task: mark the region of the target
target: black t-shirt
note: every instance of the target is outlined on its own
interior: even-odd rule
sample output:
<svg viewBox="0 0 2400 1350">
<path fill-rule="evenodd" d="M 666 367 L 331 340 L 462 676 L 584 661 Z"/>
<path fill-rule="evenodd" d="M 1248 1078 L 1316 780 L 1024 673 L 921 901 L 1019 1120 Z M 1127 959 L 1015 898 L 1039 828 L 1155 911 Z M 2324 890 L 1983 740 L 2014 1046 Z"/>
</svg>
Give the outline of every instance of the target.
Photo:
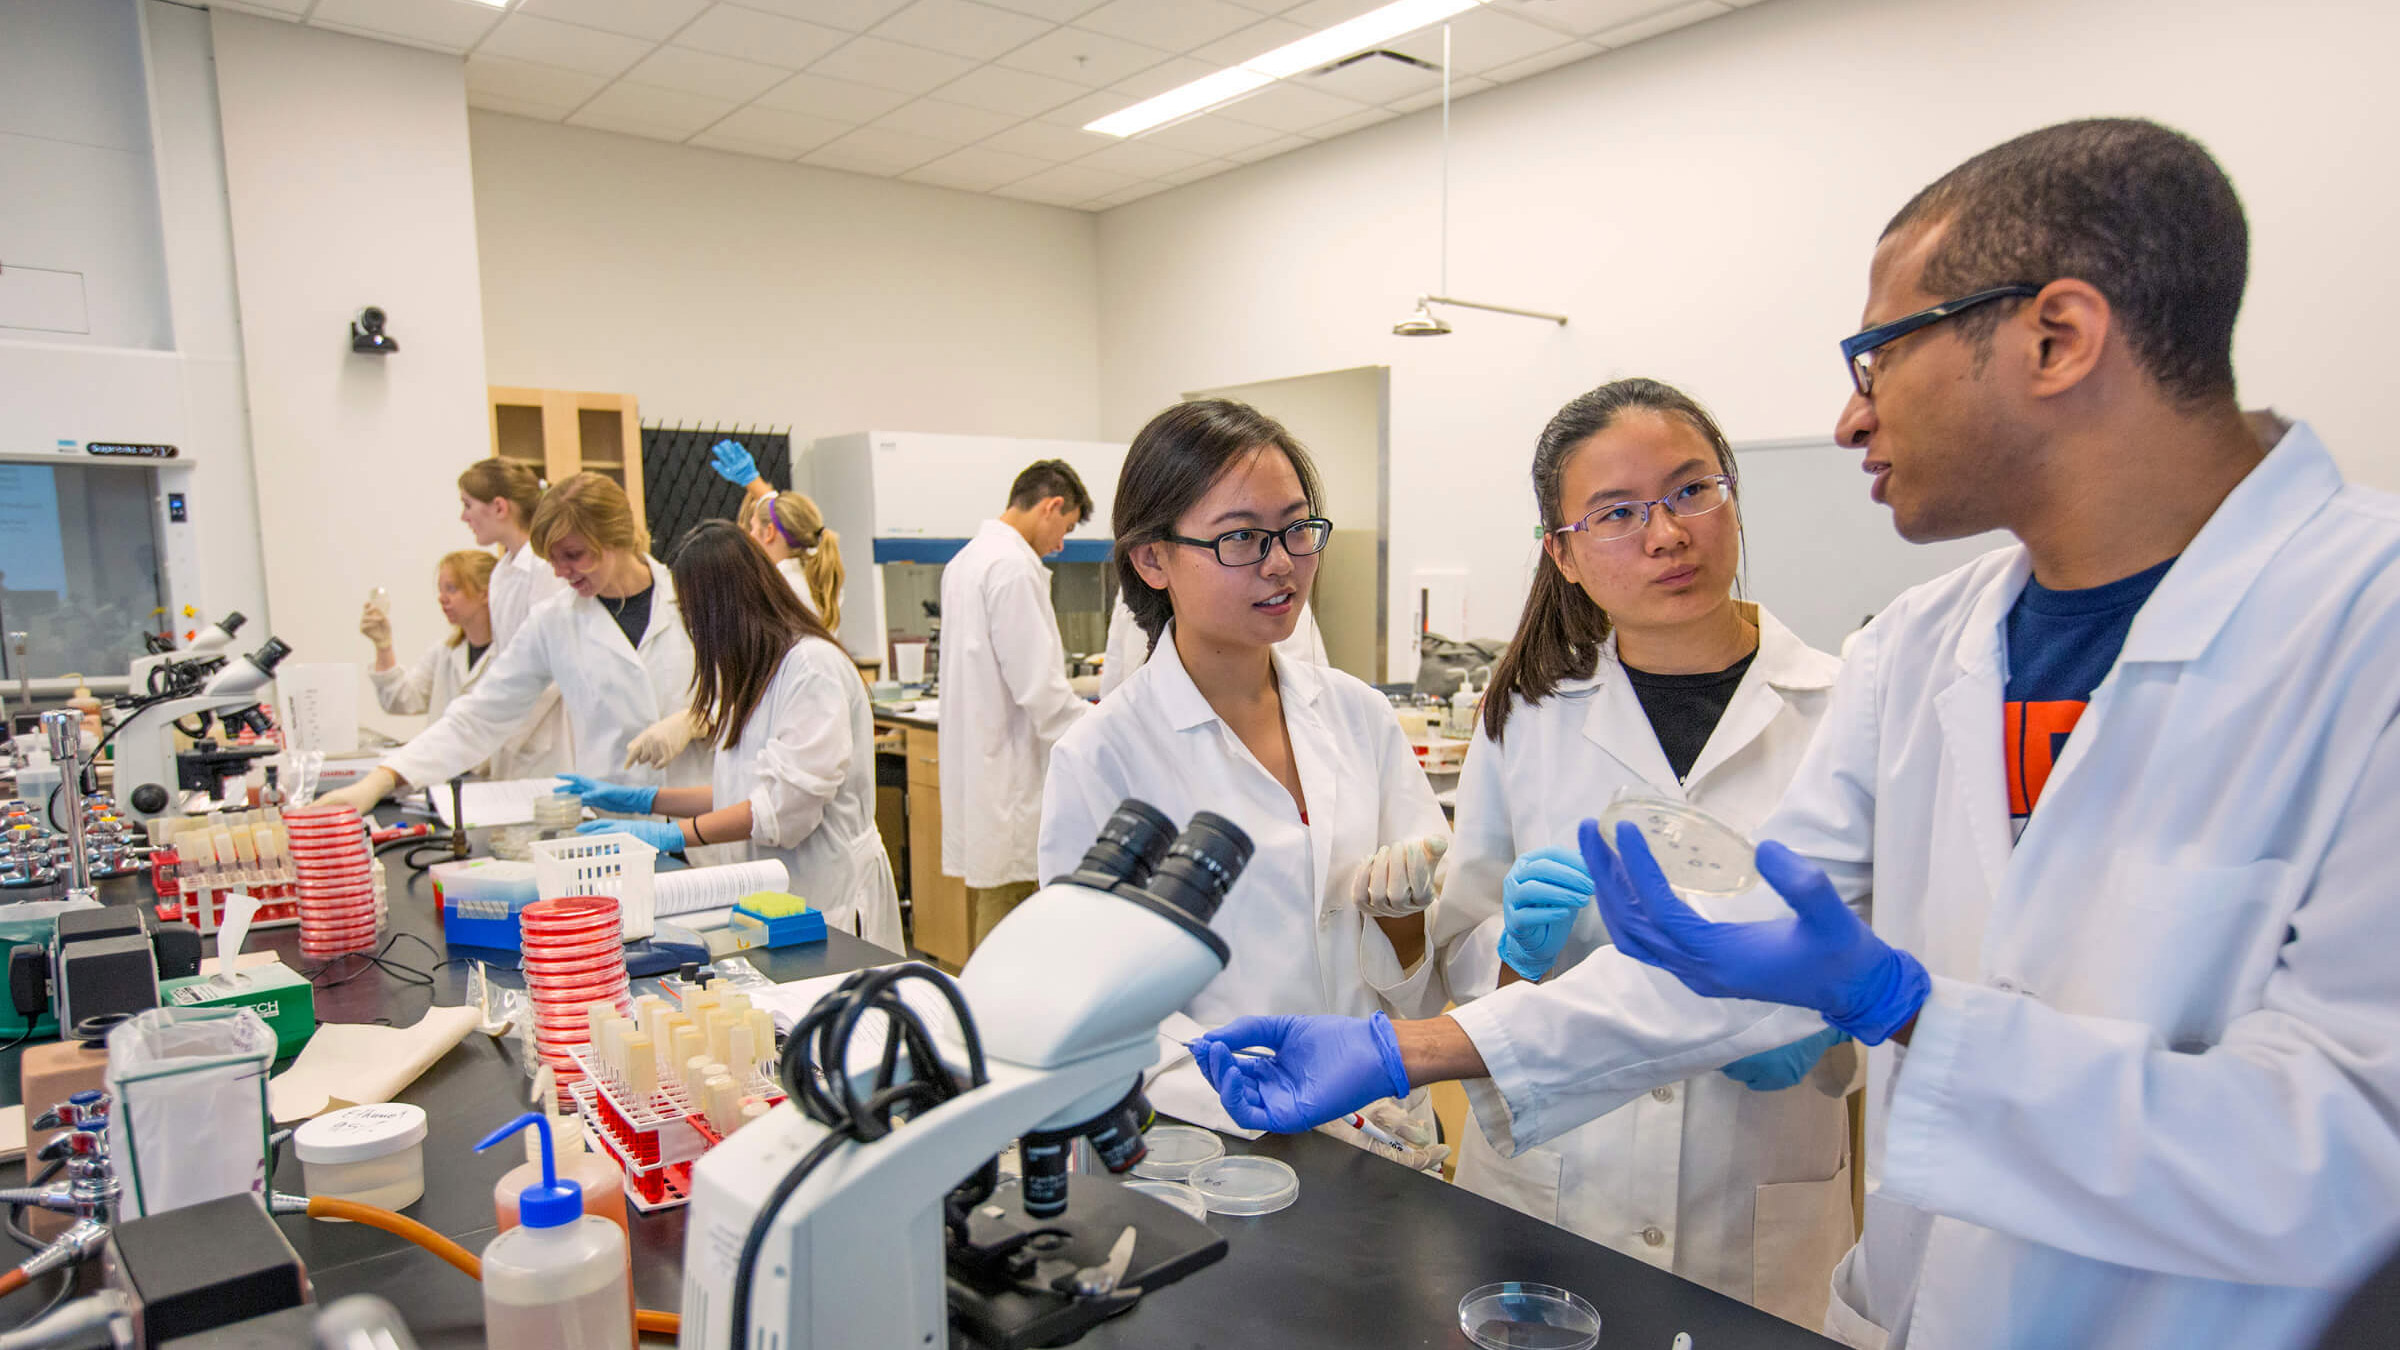
<svg viewBox="0 0 2400 1350">
<path fill-rule="evenodd" d="M 469 669 L 472 670 L 478 665 L 489 648 L 490 644 L 478 645 L 468 641 L 465 645 L 467 653 Z"/>
<path fill-rule="evenodd" d="M 648 627 L 655 588 L 655 583 L 631 596 L 620 598 L 596 597 L 605 610 L 612 616 L 630 644 L 638 650 L 641 639 Z"/>
<path fill-rule="evenodd" d="M 1756 656 L 1755 651 L 1721 671 L 1692 674 L 1657 674 L 1624 667 L 1660 745 L 1679 781 L 1688 776 Z"/>
</svg>

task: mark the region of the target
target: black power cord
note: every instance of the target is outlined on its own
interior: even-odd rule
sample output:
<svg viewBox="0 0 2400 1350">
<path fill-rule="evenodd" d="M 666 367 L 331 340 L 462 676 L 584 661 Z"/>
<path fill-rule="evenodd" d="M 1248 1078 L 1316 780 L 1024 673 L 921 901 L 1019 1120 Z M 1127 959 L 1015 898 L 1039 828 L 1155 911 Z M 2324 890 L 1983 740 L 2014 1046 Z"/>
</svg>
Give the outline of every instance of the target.
<svg viewBox="0 0 2400 1350">
<path fill-rule="evenodd" d="M 778 1078 L 787 1096 L 805 1114 L 829 1131 L 771 1190 L 749 1227 L 735 1269 L 729 1320 L 734 1347 L 749 1345 L 753 1271 L 780 1210 L 820 1163 L 844 1142 L 872 1143 L 890 1133 L 895 1124 L 987 1083 L 986 1063 L 978 1031 L 954 982 L 929 966 L 914 963 L 855 973 L 803 1015 L 788 1037 L 778 1064 Z M 962 1084 L 945 1062 L 922 1018 L 902 1001 L 897 986 L 911 978 L 932 983 L 949 1003 L 968 1053 L 968 1081 Z M 861 1101 L 847 1068 L 852 1038 L 863 1016 L 881 1012 L 886 1022 L 884 1053 L 866 1100 Z M 963 1233 L 967 1212 L 992 1193 L 997 1162 L 989 1161 L 945 1201 L 945 1223 Z M 898 1078 L 903 1053 L 907 1060 L 907 1081 Z"/>
</svg>

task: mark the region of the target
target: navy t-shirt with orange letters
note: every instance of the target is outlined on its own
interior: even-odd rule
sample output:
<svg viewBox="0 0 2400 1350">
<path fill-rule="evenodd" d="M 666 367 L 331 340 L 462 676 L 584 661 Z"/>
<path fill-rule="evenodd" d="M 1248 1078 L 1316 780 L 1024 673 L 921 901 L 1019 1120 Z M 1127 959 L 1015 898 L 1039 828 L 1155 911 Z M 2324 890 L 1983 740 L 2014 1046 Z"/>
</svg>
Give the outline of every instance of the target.
<svg viewBox="0 0 2400 1350">
<path fill-rule="evenodd" d="M 2020 837 L 2068 740 L 2088 704 L 2089 697 L 2115 664 L 2136 615 L 2175 561 L 2171 559 L 2142 572 L 2094 588 L 2054 591 L 2030 579 L 2008 614 L 2005 626 L 2008 673 L 2004 697 L 2003 733 L 2012 834 Z"/>
</svg>

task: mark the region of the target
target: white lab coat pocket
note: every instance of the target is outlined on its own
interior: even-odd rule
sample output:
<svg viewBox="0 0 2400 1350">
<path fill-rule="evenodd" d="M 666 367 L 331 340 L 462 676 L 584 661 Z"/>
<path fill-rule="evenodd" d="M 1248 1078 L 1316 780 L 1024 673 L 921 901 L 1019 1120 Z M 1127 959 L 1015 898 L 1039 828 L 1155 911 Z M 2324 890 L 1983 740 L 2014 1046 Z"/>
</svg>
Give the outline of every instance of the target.
<svg viewBox="0 0 2400 1350">
<path fill-rule="evenodd" d="M 2109 870 L 2107 893 L 2094 897 L 2075 950 L 2080 968 L 2071 987 L 2112 989 L 2111 1007 L 2084 1010 L 2150 1024 L 2169 1045 L 2187 1048 L 2216 1044 L 2230 1019 L 2248 1009 L 2281 940 L 2282 925 L 2262 922 L 2267 912 L 2290 906 L 2291 865 L 2274 859 L 2227 867 L 2176 867 L 2143 860 L 2123 860 Z M 2040 997 L 2044 980 L 2029 991 Z"/>
<path fill-rule="evenodd" d="M 1853 1246 L 1835 1267 L 1828 1289 L 1829 1296 L 1823 1328 L 1824 1334 L 1856 1350 L 1885 1350 L 1889 1333 L 1870 1319 L 1862 1309 L 1866 1301 L 1867 1263 L 1862 1244 Z"/>
<path fill-rule="evenodd" d="M 1764 1310 L 1803 1326 L 1816 1327 L 1826 1322 L 1831 1275 L 1855 1240 L 1849 1165 L 1842 1166 L 1831 1179 L 1767 1184 L 1755 1188 L 1753 1247 L 1754 1270 L 1752 1303 Z"/>
<path fill-rule="evenodd" d="M 1547 1223 L 1561 1224 L 1560 1197 L 1564 1157 L 1557 1150 L 1535 1146 L 1507 1159 L 1498 1154 L 1470 1114 L 1462 1132 L 1455 1178 L 1456 1185 Z"/>
</svg>

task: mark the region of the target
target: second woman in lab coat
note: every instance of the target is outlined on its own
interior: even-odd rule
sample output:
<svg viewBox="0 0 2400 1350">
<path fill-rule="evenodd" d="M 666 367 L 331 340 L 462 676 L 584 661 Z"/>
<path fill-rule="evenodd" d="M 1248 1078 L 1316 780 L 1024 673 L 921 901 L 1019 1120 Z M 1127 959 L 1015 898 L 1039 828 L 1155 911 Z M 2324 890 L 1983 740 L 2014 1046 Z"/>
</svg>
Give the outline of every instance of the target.
<svg viewBox="0 0 2400 1350">
<path fill-rule="evenodd" d="M 717 751 L 710 785 L 661 788 L 646 806 L 666 821 L 593 821 L 581 828 L 587 834 L 622 829 L 672 853 L 728 843 L 746 847 L 751 858 L 778 858 L 788 870 L 791 891 L 824 913 L 830 925 L 896 952 L 904 950 L 896 883 L 876 825 L 872 716 L 865 687 L 853 663 L 819 619 L 802 607 L 757 543 L 726 521 L 695 526 L 675 555 L 673 574 L 696 661 L 692 708 L 701 743 Z"/>
<path fill-rule="evenodd" d="M 1753 831 L 1778 803 L 1825 709 L 1841 662 L 1809 647 L 1763 609 L 1732 597 L 1742 556 L 1733 454 L 1710 415 L 1686 394 L 1652 380 L 1625 379 L 1597 388 L 1565 405 L 1540 436 L 1532 475 L 1546 543 L 1519 628 L 1497 670 L 1461 774 L 1451 867 L 1431 920 L 1454 996 L 1465 1002 L 1508 980 L 1560 970 L 1607 940 L 1576 857 L 1575 827 L 1627 787 L 1691 802 L 1742 831 Z M 1828 1036 L 1659 1089 L 1546 1145 L 1503 1160 L 1469 1119 L 1456 1175 L 1461 1186 L 1814 1328 L 1823 1319 L 1831 1270 L 1854 1238 L 1844 1098 L 1857 1061 L 1846 1042 L 1824 1055 Z M 1520 915 L 1512 933 L 1502 908 L 1513 891 Z"/>
<path fill-rule="evenodd" d="M 1283 657 L 1332 527 L 1318 516 L 1318 482 L 1306 453 L 1276 421 L 1230 400 L 1196 400 L 1159 413 L 1131 443 L 1114 498 L 1115 563 L 1126 598 L 1152 647 L 1147 662 L 1057 743 L 1049 762 L 1038 855 L 1043 878 L 1069 873 L 1122 799 L 1140 798 L 1181 824 L 1200 809 L 1228 817 L 1250 836 L 1256 851 L 1210 925 L 1232 948 L 1228 967 L 1161 1031 L 1170 1058 L 1176 1041 L 1242 1013 L 1417 1013 L 1439 1009 L 1439 985 L 1424 957 L 1423 911 L 1448 834 L 1441 811 L 1387 700 L 1348 673 Z M 1230 1128 L 1205 1080 L 1184 1059 L 1153 1080 L 1152 1101 L 1178 1115 Z"/>
<path fill-rule="evenodd" d="M 540 712 L 542 693 L 555 683 L 570 720 L 574 768 L 588 774 L 609 774 L 621 765 L 631 738 L 672 709 L 684 707 L 692 684 L 693 655 L 667 570 L 647 555 L 647 536 L 620 485 L 593 472 L 562 480 L 544 495 L 532 523 L 529 542 L 570 589 L 536 606 L 515 639 L 492 659 L 476 685 L 360 783 L 327 796 L 364 810 L 396 787 L 439 783 L 484 760 Z M 637 782 L 670 786 L 700 784 L 708 778 L 707 754 L 698 748 L 677 756 L 659 771 L 637 771 Z M 602 801 L 590 801 L 597 810 L 621 809 Z"/>
</svg>

